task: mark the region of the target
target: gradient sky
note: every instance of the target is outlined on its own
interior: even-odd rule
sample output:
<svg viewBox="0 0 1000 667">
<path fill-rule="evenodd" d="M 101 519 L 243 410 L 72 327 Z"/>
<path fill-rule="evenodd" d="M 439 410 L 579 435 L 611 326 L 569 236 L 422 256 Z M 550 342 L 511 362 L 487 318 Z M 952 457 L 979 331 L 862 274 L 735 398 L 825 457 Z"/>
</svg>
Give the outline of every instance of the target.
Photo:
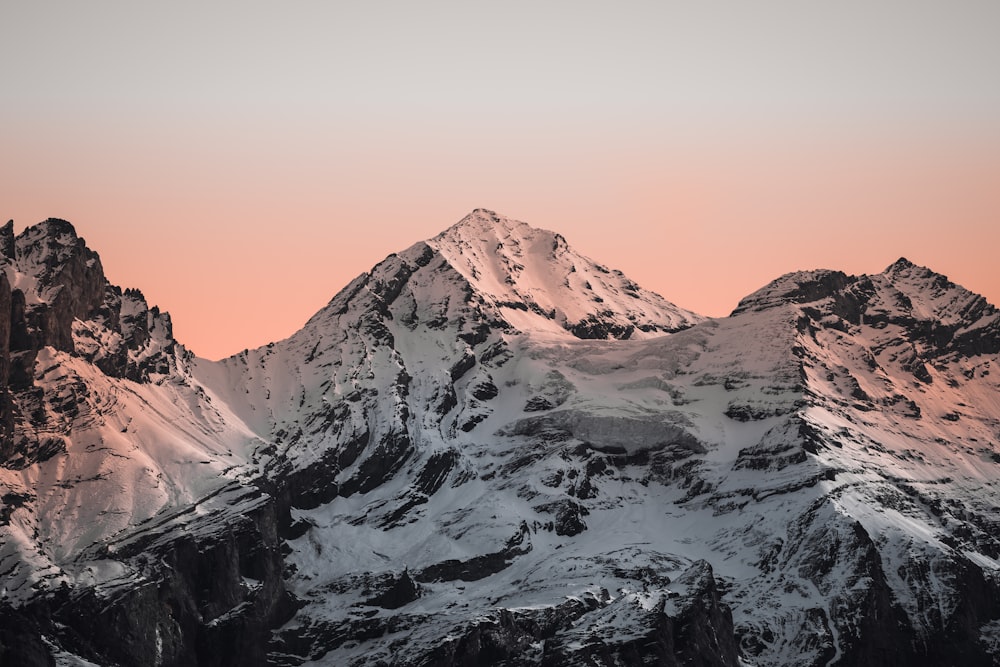
<svg viewBox="0 0 1000 667">
<path fill-rule="evenodd" d="M 389 254 L 441 231 L 478 206 L 560 232 L 578 249 L 685 307 L 710 315 L 726 315 L 741 297 L 787 271 L 822 267 L 872 274 L 905 255 L 1000 303 L 1000 3 L 990 0 L 844 2 L 311 2 L 0 2 L 0 217 L 14 219 L 17 230 L 51 216 L 68 219 L 99 253 L 112 283 L 141 288 L 150 301 L 173 313 L 176 337 L 200 355 L 216 358 L 290 335 L 351 279 Z"/>
</svg>

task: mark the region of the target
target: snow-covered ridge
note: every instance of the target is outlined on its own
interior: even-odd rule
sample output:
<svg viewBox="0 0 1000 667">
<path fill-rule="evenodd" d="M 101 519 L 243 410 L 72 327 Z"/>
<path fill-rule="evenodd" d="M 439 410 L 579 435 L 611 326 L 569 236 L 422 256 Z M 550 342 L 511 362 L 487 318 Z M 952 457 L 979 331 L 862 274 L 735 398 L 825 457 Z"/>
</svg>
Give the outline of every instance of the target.
<svg viewBox="0 0 1000 667">
<path fill-rule="evenodd" d="M 943 664 L 995 662 L 1000 593 L 1000 429 L 1000 336 L 994 307 L 939 275 L 900 259 L 880 275 L 852 276 L 832 270 L 790 273 L 745 299 L 731 317 L 704 321 L 574 252 L 561 236 L 479 209 L 438 236 L 389 256 L 343 289 L 294 336 L 216 363 L 189 357 L 138 292 L 107 289 L 84 316 L 73 318 L 71 348 L 42 345 L 32 358 L 32 386 L 13 391 L 19 400 L 40 395 L 39 424 L 47 455 L 0 470 L 0 569 L 13 584 L 0 610 L 0 648 L 35 636 L 65 661 L 75 654 L 95 663 L 144 664 L 154 654 L 163 664 L 514 665 L 631 664 L 641 659 L 730 666 Z M 124 350 L 141 374 L 116 374 L 115 355 Z M 87 267 L 73 250 L 52 267 Z M 61 249 L 77 242 L 57 233 Z"/>
<path fill-rule="evenodd" d="M 741 300 L 733 315 L 796 304 L 823 311 L 850 323 L 887 325 L 893 323 L 921 330 L 917 337 L 925 339 L 932 355 L 956 352 L 975 354 L 1000 352 L 1000 311 L 983 297 L 953 283 L 945 276 L 901 258 L 880 274 L 853 276 L 837 271 L 825 270 L 803 271 L 786 274 Z"/>
<path fill-rule="evenodd" d="M 852 276 L 839 271 L 823 269 L 788 273 L 742 299 L 733 314 L 791 303 L 803 304 L 823 300 L 843 291 L 852 292 L 856 300 L 867 300 L 878 289 L 887 289 L 895 292 L 895 300 L 880 304 L 880 310 L 895 310 L 912 314 L 917 319 L 933 321 L 946 326 L 967 324 L 984 319 L 991 321 L 997 312 L 996 307 L 988 303 L 985 298 L 951 282 L 946 276 L 937 273 L 926 267 L 916 265 L 905 258 L 900 258 L 879 274 Z"/>
</svg>

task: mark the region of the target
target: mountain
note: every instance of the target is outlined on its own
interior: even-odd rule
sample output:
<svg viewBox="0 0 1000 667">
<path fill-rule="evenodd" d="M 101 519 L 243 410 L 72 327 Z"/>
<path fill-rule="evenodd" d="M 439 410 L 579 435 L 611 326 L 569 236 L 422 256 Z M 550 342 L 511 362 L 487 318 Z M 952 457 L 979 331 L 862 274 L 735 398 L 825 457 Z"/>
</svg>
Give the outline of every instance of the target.
<svg viewBox="0 0 1000 667">
<path fill-rule="evenodd" d="M 0 660 L 13 664 L 622 665 L 993 665 L 1000 657 L 1000 375 L 1000 313 L 981 297 L 901 258 L 881 274 L 857 276 L 826 270 L 788 274 L 743 299 L 730 317 L 705 320 L 574 252 L 561 236 L 479 209 L 438 236 L 393 255 L 352 282 L 292 337 L 215 363 L 193 357 L 170 335 L 169 319 L 134 292 L 107 285 L 97 257 L 65 222 L 49 220 L 14 237 L 10 224 L 2 232 L 11 319 L 0 302 L 0 340 L 11 339 L 0 365 L 7 381 L 0 517 Z"/>
<path fill-rule="evenodd" d="M 0 665 L 85 664 L 59 647 L 65 644 L 99 664 L 193 664 L 198 643 L 224 643 L 228 629 L 210 609 L 227 609 L 250 594 L 240 576 L 241 567 L 271 568 L 276 601 L 259 613 L 271 622 L 281 604 L 292 604 L 283 596 L 272 500 L 252 484 L 251 453 L 265 446 L 220 401 L 215 403 L 189 371 L 194 358 L 173 338 L 170 317 L 147 304 L 141 292 L 110 285 L 98 257 L 65 221 L 50 219 L 14 237 L 12 222 L 0 229 L 3 270 L 0 274 L 0 406 L 5 430 L 0 450 Z M 238 622 L 249 631 L 263 631 L 265 622 L 252 626 L 245 612 Z M 233 647 L 223 647 L 228 657 L 242 657 Z"/>
<path fill-rule="evenodd" d="M 558 334 L 568 331 L 579 339 L 638 339 L 677 331 L 705 319 L 680 308 L 629 280 L 619 270 L 611 270 L 573 251 L 561 235 L 514 221 L 487 210 L 477 209 L 465 218 L 425 244 L 433 251 L 438 253 L 507 324 L 522 332 L 539 333 L 550 330 Z"/>
</svg>

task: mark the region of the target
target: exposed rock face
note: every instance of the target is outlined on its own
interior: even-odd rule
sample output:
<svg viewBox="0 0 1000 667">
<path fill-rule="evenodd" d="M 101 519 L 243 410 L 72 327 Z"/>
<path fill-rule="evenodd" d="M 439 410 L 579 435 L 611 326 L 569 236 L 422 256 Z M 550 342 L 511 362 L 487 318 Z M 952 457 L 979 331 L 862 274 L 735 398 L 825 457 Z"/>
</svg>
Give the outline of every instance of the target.
<svg viewBox="0 0 1000 667">
<path fill-rule="evenodd" d="M 56 663 L 50 648 L 43 639 L 43 628 L 47 625 L 41 625 L 22 611 L 0 608 L 0 660 L 0 664 L 9 665 L 22 665 L 26 667 L 55 667 Z"/>
<path fill-rule="evenodd" d="M 705 322 L 572 251 L 562 237 L 479 209 L 442 234 L 392 256 L 352 282 L 292 338 L 218 362 L 193 359 L 173 339 L 169 321 L 138 292 L 107 285 L 95 256 L 61 221 L 50 221 L 15 238 L 9 225 L 0 231 L 9 284 L 0 283 L 0 369 L 6 381 L 11 436 L 0 472 L 0 659 L 27 665 L 92 663 L 131 665 L 738 665 L 994 664 L 1000 652 L 1000 497 L 998 313 L 990 304 L 932 272 L 902 260 L 875 276 L 819 271 L 787 275 L 746 298 L 731 317 Z"/>
<path fill-rule="evenodd" d="M 112 543 L 116 559 L 134 573 L 126 580 L 110 582 L 111 586 L 69 592 L 64 589 L 25 605 L 20 612 L 24 625 L 45 628 L 50 637 L 71 653 L 102 664 L 143 665 L 241 665 L 266 663 L 266 630 L 290 617 L 295 609 L 284 588 L 276 506 L 267 496 L 255 500 L 230 489 L 221 496 L 236 504 L 249 503 L 242 513 L 218 506 L 218 514 L 187 523 L 183 529 L 167 532 L 155 526 L 122 544 Z M 17 641 L 0 638 L 0 651 L 11 651 L 25 667 L 48 664 L 48 653 L 22 647 Z"/>
<path fill-rule="evenodd" d="M 4 391 L 0 398 L 0 461 L 14 467 L 23 467 L 62 449 L 52 440 L 38 437 L 39 427 L 52 422 L 45 414 L 73 408 L 36 386 L 36 362 L 40 351 L 47 347 L 86 359 L 109 376 L 148 383 L 151 375 L 167 375 L 177 351 L 168 315 L 148 306 L 139 290 L 122 290 L 106 281 L 99 256 L 78 237 L 70 222 L 51 218 L 14 236 L 12 221 L 0 229 L 0 264 L 5 269 L 0 284 L 0 371 Z"/>
<path fill-rule="evenodd" d="M 0 256 L 7 258 L 8 260 L 12 260 L 16 258 L 14 227 L 13 219 L 0 228 Z"/>
<path fill-rule="evenodd" d="M 14 418 L 13 401 L 10 386 L 11 364 L 11 337 L 13 315 L 13 297 L 9 283 L 5 274 L 0 274 L 0 460 L 7 460 L 12 452 Z"/>
<path fill-rule="evenodd" d="M 628 665 L 651 664 L 671 666 L 689 665 L 714 666 L 735 666 L 739 664 L 737 644 L 734 636 L 731 612 L 720 600 L 710 565 L 703 560 L 695 563 L 673 583 L 674 592 L 667 596 L 648 599 L 641 596 L 625 596 L 597 612 L 588 615 L 546 644 L 541 664 L 546 666 L 593 665 Z"/>
<path fill-rule="evenodd" d="M 72 325 L 75 319 L 87 319 L 102 302 L 106 282 L 100 260 L 96 253 L 86 247 L 84 240 L 78 237 L 70 223 L 57 219 L 50 219 L 23 231 L 15 240 L 15 265 L 18 271 L 27 275 L 33 284 L 28 288 L 37 301 L 33 299 L 26 311 L 29 327 L 38 346 L 50 345 L 58 350 L 74 352 Z"/>
<path fill-rule="evenodd" d="M 19 618 L 0 634 L 2 664 L 51 664 L 56 645 L 101 664 L 258 664 L 264 661 L 266 638 L 261 633 L 293 612 L 282 578 L 283 565 L 277 528 L 289 511 L 269 495 L 252 504 L 243 494 L 226 492 L 235 508 L 216 507 L 229 521 L 194 518 L 140 547 L 115 549 L 110 539 L 127 528 L 129 533 L 161 511 L 181 513 L 190 502 L 207 503 L 227 481 L 222 472 L 233 463 L 209 462 L 246 437 L 227 436 L 219 415 L 185 370 L 189 355 L 173 340 L 169 316 L 148 305 L 138 290 L 123 290 L 107 283 L 98 257 L 64 220 L 49 220 L 14 236 L 12 223 L 0 230 L 0 381 L 0 558 L 4 575 L 1 608 Z M 209 469 L 189 475 L 197 466 Z"/>
<path fill-rule="evenodd" d="M 574 665 L 694 665 L 734 667 L 740 663 L 730 610 L 721 602 L 709 564 L 702 562 L 693 564 L 673 585 L 677 592 L 651 599 L 642 595 L 628 595 L 611 602 L 607 592 L 580 600 L 572 599 L 544 609 L 498 610 L 454 626 L 445 638 L 435 644 L 409 646 L 389 661 L 373 663 L 405 666 L 436 665 L 447 667 L 490 665 L 560 667 Z M 415 630 L 406 620 L 372 616 L 367 621 L 360 620 L 338 626 L 314 626 L 303 633 L 302 627 L 290 631 L 281 638 L 284 659 L 294 662 L 296 647 L 337 649 L 352 638 L 375 638 L 383 634 Z"/>
</svg>

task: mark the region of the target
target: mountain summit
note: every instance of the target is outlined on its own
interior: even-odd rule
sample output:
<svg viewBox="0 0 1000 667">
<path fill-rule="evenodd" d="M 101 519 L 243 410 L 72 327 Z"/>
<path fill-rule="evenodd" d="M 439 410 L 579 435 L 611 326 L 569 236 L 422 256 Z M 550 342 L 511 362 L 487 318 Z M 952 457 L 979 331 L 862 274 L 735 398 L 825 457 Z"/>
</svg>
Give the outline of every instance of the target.
<svg viewBox="0 0 1000 667">
<path fill-rule="evenodd" d="M 443 233 L 390 256 L 346 286 L 294 336 L 217 362 L 193 358 L 170 335 L 169 320 L 134 291 L 108 285 L 96 254 L 63 221 L 49 221 L 17 235 L 4 226 L 0 278 L 0 403 L 6 429 L 0 454 L 0 662 L 21 665 L 507 665 L 893 666 L 903 664 L 994 665 L 1000 656 L 1000 375 L 1000 315 L 987 301 L 928 269 L 901 259 L 879 274 L 854 276 L 830 269 L 788 273 L 744 299 L 730 317 L 706 321 L 573 251 L 561 237 L 479 208 Z"/>
<path fill-rule="evenodd" d="M 644 338 L 686 328 L 705 318 L 671 304 L 658 295 L 640 287 L 616 270 L 611 270 L 575 252 L 560 234 L 535 228 L 484 209 L 477 209 L 456 224 L 426 243 L 437 252 L 479 292 L 503 312 L 505 318 L 524 330 L 539 331 L 565 329 L 580 338 Z"/>
</svg>

